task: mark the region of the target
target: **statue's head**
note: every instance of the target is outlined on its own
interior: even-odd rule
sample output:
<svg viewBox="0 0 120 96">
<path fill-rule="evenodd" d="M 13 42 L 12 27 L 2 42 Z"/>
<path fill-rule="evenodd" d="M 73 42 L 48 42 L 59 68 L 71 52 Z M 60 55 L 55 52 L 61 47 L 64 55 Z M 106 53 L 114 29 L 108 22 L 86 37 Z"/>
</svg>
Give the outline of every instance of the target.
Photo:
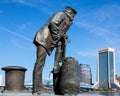
<svg viewBox="0 0 120 96">
<path fill-rule="evenodd" d="M 78 12 L 69 6 L 68 6 L 64 8 L 66 9 L 64 11 L 71 20 L 73 20 L 74 17 L 77 13 Z"/>
</svg>

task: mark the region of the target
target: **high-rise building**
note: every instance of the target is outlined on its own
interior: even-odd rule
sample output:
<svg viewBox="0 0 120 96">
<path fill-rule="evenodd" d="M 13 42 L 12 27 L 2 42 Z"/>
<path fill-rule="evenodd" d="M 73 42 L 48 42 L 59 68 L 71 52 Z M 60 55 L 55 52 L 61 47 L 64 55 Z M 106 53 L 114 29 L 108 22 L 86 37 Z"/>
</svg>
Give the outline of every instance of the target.
<svg viewBox="0 0 120 96">
<path fill-rule="evenodd" d="M 2 86 L 2 75 L 0 75 L 0 86 Z"/>
<path fill-rule="evenodd" d="M 80 69 L 80 83 L 83 84 L 87 84 L 91 85 L 92 83 L 92 78 L 91 69 L 89 65 L 83 64 L 78 65 L 81 67 L 79 67 Z"/>
<path fill-rule="evenodd" d="M 106 49 L 102 49 L 98 50 L 98 67 L 97 71 L 98 69 L 97 78 L 97 83 L 92 87 L 97 88 L 119 88 L 120 86 L 115 80 L 115 53 L 113 48 L 104 48 Z"/>
</svg>

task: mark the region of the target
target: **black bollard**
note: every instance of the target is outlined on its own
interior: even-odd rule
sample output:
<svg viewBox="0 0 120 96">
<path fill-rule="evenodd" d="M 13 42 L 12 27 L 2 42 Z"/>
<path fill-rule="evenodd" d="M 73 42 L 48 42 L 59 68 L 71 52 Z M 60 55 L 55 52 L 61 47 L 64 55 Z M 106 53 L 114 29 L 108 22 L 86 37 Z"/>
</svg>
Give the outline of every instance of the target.
<svg viewBox="0 0 120 96">
<path fill-rule="evenodd" d="M 25 72 L 27 69 L 23 67 L 19 66 L 6 66 L 8 67 L 4 67 L 1 69 L 5 71 L 5 91 L 11 91 L 16 92 L 20 92 L 24 90 L 24 84 Z"/>
</svg>

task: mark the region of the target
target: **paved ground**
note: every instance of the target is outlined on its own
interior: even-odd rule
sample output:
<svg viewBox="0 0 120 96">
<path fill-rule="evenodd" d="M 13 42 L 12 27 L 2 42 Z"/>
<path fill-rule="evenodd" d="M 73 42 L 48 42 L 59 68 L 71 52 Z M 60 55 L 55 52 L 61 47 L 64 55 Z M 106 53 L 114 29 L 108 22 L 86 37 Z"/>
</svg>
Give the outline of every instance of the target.
<svg viewBox="0 0 120 96">
<path fill-rule="evenodd" d="M 48 92 L 50 93 L 42 93 L 41 95 L 29 93 L 0 93 L 0 96 L 58 96 L 53 94 L 55 93 L 51 92 Z"/>
<path fill-rule="evenodd" d="M 32 94 L 32 93 L 28 91 L 29 92 L 20 92 L 22 93 L 16 92 L 17 93 L 13 92 L 4 92 L 3 94 L 1 90 L 0 95 L 1 96 L 57 96 L 55 95 L 54 94 L 52 91 L 45 93 L 44 93 L 40 95 L 36 94 Z"/>
</svg>

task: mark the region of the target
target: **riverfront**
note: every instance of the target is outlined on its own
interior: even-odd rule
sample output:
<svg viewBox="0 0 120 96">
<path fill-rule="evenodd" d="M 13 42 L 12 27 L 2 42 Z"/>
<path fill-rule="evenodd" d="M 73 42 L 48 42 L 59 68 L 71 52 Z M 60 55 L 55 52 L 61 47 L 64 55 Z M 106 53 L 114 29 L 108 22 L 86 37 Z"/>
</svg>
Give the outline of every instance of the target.
<svg viewBox="0 0 120 96">
<path fill-rule="evenodd" d="M 76 96 L 120 96 L 120 92 L 79 92 L 81 93 Z M 58 96 L 53 94 L 55 93 L 46 93 L 39 95 L 32 95 L 32 93 L 0 93 L 0 96 Z M 75 96 L 73 95 L 64 95 L 67 96 Z"/>
</svg>

